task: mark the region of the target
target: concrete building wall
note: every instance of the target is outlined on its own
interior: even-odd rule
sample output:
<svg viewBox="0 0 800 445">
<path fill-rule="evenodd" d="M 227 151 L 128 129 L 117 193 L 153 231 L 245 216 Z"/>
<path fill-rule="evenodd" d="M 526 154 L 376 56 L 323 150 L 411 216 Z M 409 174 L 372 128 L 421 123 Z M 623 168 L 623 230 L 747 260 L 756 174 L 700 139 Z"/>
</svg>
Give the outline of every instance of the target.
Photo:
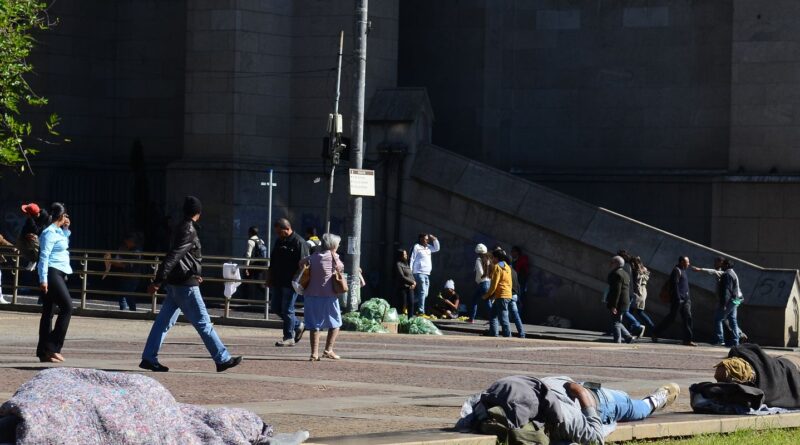
<svg viewBox="0 0 800 445">
<path fill-rule="evenodd" d="M 555 170 L 616 171 L 627 169 L 726 169 L 730 104 L 731 2 L 621 1 L 452 1 L 430 2 L 414 0 L 402 3 L 400 86 L 427 86 L 438 118 L 433 141 L 503 169 L 526 172 Z"/>
<path fill-rule="evenodd" d="M 800 118 L 797 113 L 800 108 L 800 35 L 797 24 L 800 19 L 800 3 L 784 0 L 735 0 L 732 36 L 732 82 L 731 89 L 732 107 L 730 158 L 729 170 L 750 173 L 797 173 L 800 169 L 800 151 L 798 147 L 800 132 Z"/>
</svg>

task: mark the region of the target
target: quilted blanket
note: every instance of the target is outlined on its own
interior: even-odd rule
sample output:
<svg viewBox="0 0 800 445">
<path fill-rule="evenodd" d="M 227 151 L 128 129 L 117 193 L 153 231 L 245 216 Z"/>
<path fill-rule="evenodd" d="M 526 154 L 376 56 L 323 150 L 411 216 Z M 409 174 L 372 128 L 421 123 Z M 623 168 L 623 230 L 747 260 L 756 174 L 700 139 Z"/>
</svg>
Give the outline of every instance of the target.
<svg viewBox="0 0 800 445">
<path fill-rule="evenodd" d="M 0 407 L 0 416 L 14 415 L 20 419 L 16 429 L 17 445 L 50 444 L 149 444 L 223 444 L 227 445 L 266 444 L 281 442 L 272 440 L 273 430 L 254 413 L 243 409 L 229 408 L 210 409 L 177 402 L 168 390 L 155 380 L 144 375 L 101 371 L 92 369 L 52 368 L 40 372 L 20 387 L 13 397 Z"/>
</svg>

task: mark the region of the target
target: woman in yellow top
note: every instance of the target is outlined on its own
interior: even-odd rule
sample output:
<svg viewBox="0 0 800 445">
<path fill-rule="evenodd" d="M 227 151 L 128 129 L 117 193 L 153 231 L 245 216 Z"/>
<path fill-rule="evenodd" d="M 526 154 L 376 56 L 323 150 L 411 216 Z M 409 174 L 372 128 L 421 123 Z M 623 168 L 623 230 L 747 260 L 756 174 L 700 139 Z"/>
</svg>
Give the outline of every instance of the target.
<svg viewBox="0 0 800 445">
<path fill-rule="evenodd" d="M 498 318 L 502 329 L 502 335 L 505 337 L 511 337 L 508 308 L 512 298 L 512 279 L 510 262 L 508 260 L 508 255 L 501 249 L 495 249 L 492 253 L 492 258 L 494 265 L 492 271 L 492 278 L 488 292 L 483 297 L 483 299 L 489 299 L 491 303 L 489 335 L 498 337 Z"/>
</svg>

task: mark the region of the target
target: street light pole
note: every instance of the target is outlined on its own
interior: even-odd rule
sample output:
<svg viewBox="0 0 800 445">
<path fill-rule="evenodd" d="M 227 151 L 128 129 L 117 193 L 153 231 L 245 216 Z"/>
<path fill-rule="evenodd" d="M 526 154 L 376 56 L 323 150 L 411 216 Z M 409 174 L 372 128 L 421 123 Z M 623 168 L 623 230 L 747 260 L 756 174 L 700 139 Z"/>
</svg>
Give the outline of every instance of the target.
<svg viewBox="0 0 800 445">
<path fill-rule="evenodd" d="M 269 177 L 269 182 L 261 182 L 260 185 L 268 187 L 268 215 L 266 227 L 267 237 L 267 260 L 265 264 L 269 267 L 271 262 L 271 250 L 272 218 L 273 186 L 274 187 L 278 185 L 273 180 L 273 169 L 268 169 Z M 264 318 L 268 319 L 269 315 L 270 295 L 270 287 L 265 285 L 265 307 Z"/>
<path fill-rule="evenodd" d="M 366 70 L 368 19 L 368 0 L 356 0 L 355 13 L 355 55 L 357 60 L 356 81 L 356 86 L 354 90 L 354 112 L 351 124 L 352 128 L 352 145 L 351 153 L 353 160 L 352 168 L 362 169 L 363 165 Z M 362 211 L 362 196 L 353 196 L 352 201 L 348 243 L 348 253 L 350 253 L 349 274 L 349 285 L 347 306 L 349 310 L 357 310 L 360 300 L 360 269 L 361 247 Z"/>
<path fill-rule="evenodd" d="M 339 158 L 341 150 L 342 119 L 338 112 L 339 107 L 342 63 L 343 47 L 344 31 L 340 31 L 336 88 L 334 108 L 333 114 L 329 116 L 328 128 L 329 136 L 329 143 L 328 150 L 331 160 L 331 169 L 329 177 L 329 187 L 326 205 L 325 229 L 324 233 L 330 233 L 331 211 L 331 203 L 333 192 L 335 169 L 339 162 Z"/>
</svg>

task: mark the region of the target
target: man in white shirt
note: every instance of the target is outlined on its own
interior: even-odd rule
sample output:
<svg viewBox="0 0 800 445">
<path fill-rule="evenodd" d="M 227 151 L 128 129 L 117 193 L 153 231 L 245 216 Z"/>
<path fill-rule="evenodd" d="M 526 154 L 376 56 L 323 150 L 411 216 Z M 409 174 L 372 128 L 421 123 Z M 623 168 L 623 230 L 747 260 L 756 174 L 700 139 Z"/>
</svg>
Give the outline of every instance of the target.
<svg viewBox="0 0 800 445">
<path fill-rule="evenodd" d="M 437 238 L 430 234 L 419 234 L 419 241 L 412 249 L 410 260 L 411 269 L 416 282 L 415 295 L 415 315 L 421 315 L 425 313 L 425 300 L 429 291 L 429 279 L 432 268 L 432 263 L 431 254 L 440 251 L 440 244 Z"/>
</svg>

